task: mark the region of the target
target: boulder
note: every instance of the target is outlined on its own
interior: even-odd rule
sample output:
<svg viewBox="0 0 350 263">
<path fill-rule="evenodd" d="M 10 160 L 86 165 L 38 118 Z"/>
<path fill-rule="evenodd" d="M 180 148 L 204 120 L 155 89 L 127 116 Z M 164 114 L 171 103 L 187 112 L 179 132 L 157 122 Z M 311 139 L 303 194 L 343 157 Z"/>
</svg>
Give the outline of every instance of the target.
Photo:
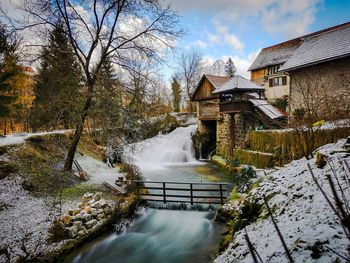
<svg viewBox="0 0 350 263">
<path fill-rule="evenodd" d="M 69 227 L 68 230 L 68 234 L 70 238 L 75 238 L 77 236 L 78 228 L 75 226 L 71 226 L 73 227 Z"/>
<path fill-rule="evenodd" d="M 100 192 L 99 192 L 95 193 L 95 195 L 93 197 L 94 200 L 99 201 L 101 199 L 102 193 Z"/>
<path fill-rule="evenodd" d="M 85 214 L 83 215 L 84 217 L 84 222 L 86 222 L 92 219 L 92 218 L 91 214 Z"/>
<path fill-rule="evenodd" d="M 102 208 L 97 210 L 97 214 L 103 213 L 104 211 Z"/>
<path fill-rule="evenodd" d="M 97 216 L 97 220 L 102 220 L 105 216 L 105 214 L 103 213 L 99 213 Z"/>
<path fill-rule="evenodd" d="M 78 220 L 77 221 L 73 221 L 72 224 L 72 225 L 77 227 L 79 229 L 82 225 L 82 221 Z"/>
<path fill-rule="evenodd" d="M 61 219 L 61 220 L 64 224 L 65 226 L 69 226 L 71 222 L 72 218 L 71 216 L 67 215 L 66 216 L 62 216 Z"/>
<path fill-rule="evenodd" d="M 100 202 L 99 200 L 99 203 L 102 209 L 106 207 L 107 206 L 108 206 L 107 202 L 105 200 L 101 200 Z"/>
<path fill-rule="evenodd" d="M 91 213 L 91 207 L 89 206 L 85 206 L 84 211 L 89 214 Z"/>
<path fill-rule="evenodd" d="M 88 202 L 93 199 L 93 194 L 89 193 L 87 193 L 83 195 L 82 199 L 82 203 L 84 204 Z"/>
<path fill-rule="evenodd" d="M 85 235 L 86 231 L 81 230 L 77 233 L 80 237 L 81 236 Z"/>
<path fill-rule="evenodd" d="M 74 220 L 77 220 L 84 221 L 85 216 L 84 218 L 85 213 L 80 213 L 74 217 Z"/>
<path fill-rule="evenodd" d="M 91 207 L 98 209 L 102 208 L 101 207 L 99 200 L 98 202 L 96 202 L 92 204 L 91 203 Z"/>
<path fill-rule="evenodd" d="M 85 223 L 86 228 L 90 228 L 97 224 L 97 220 L 95 219 L 93 219 Z"/>
<path fill-rule="evenodd" d="M 74 209 L 72 213 L 72 216 L 74 216 L 81 212 L 83 210 L 81 209 Z"/>
<path fill-rule="evenodd" d="M 73 209 L 68 209 L 67 212 L 68 215 L 73 216 Z"/>
<path fill-rule="evenodd" d="M 91 216 L 95 216 L 99 213 L 97 213 L 97 209 L 95 208 L 91 208 L 91 214 L 90 212 Z"/>
<path fill-rule="evenodd" d="M 103 210 L 105 214 L 108 214 L 106 215 L 110 214 L 112 210 L 111 209 L 109 206 L 106 206 Z"/>
</svg>

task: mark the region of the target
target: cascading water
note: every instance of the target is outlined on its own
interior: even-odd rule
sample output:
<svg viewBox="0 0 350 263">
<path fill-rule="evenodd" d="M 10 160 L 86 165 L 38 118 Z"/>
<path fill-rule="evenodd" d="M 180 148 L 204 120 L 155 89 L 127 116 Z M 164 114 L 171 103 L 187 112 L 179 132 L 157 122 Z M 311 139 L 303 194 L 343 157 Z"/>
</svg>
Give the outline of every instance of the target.
<svg viewBox="0 0 350 263">
<path fill-rule="evenodd" d="M 122 234 L 113 233 L 87 245 L 69 257 L 66 262 L 80 263 L 84 262 L 123 262 L 127 263 L 154 262 L 213 262 L 220 237 L 221 226 L 212 222 L 216 211 L 189 211 L 145 209 L 137 220 Z M 200 181 L 220 181 L 227 180 L 226 176 L 208 164 L 196 161 L 192 147 L 191 135 L 197 127 L 193 125 L 185 128 L 181 127 L 166 135 L 159 135 L 140 143 L 134 144 L 132 148 L 137 151 L 130 151 L 128 159 L 134 161 L 141 169 L 143 176 L 146 180 L 187 182 Z"/>
<path fill-rule="evenodd" d="M 196 163 L 194 152 L 192 146 L 191 134 L 195 132 L 196 128 L 196 125 L 192 125 L 188 127 L 181 127 L 176 129 L 172 132 L 166 135 L 160 135 L 137 144 L 135 148 L 139 148 L 140 151 L 134 153 L 134 162 L 142 167 L 143 166 L 147 166 L 147 164 L 151 164 L 156 166 L 171 165 L 182 163 Z"/>
</svg>

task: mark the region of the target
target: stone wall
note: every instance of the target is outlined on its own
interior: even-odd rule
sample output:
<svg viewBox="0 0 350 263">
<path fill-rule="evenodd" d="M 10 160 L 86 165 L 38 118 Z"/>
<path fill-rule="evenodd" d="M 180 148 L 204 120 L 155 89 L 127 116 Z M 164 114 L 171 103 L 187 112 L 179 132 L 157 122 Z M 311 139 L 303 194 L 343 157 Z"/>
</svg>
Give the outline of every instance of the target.
<svg viewBox="0 0 350 263">
<path fill-rule="evenodd" d="M 249 144 L 250 131 L 254 129 L 257 124 L 254 122 L 254 118 L 252 118 L 247 114 L 234 113 L 236 114 L 222 114 L 220 120 L 217 121 L 216 142 L 217 149 L 216 153 L 225 157 L 226 158 L 228 157 L 230 148 L 238 149 L 247 147 Z M 233 141 L 231 144 L 231 139 Z"/>
<path fill-rule="evenodd" d="M 318 119 L 325 119 L 334 117 L 335 115 L 341 117 L 349 114 L 350 106 L 350 57 L 345 58 L 299 69 L 290 72 L 291 79 L 290 104 L 289 113 L 291 117 L 295 109 L 306 108 L 306 103 L 308 103 L 310 109 L 317 114 Z"/>
</svg>

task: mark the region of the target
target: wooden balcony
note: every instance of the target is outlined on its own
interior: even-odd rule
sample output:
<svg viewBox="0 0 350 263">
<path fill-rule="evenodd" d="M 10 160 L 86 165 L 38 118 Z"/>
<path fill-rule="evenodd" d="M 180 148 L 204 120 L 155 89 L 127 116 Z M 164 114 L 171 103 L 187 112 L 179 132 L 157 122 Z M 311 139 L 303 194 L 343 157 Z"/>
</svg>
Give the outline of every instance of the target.
<svg viewBox="0 0 350 263">
<path fill-rule="evenodd" d="M 220 114 L 231 113 L 252 112 L 251 111 L 251 107 L 248 102 L 221 102 L 220 105 Z"/>
</svg>

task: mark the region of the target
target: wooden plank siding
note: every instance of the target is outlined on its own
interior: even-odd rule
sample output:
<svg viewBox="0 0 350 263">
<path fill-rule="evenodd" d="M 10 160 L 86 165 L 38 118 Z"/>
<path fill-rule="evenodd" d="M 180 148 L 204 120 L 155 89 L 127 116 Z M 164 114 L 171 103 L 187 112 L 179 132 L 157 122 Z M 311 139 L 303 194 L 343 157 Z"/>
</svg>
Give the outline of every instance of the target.
<svg viewBox="0 0 350 263">
<path fill-rule="evenodd" d="M 217 120 L 220 116 L 220 112 L 219 105 L 220 101 L 217 97 L 216 99 L 210 99 L 197 102 L 199 103 L 199 120 Z"/>
<path fill-rule="evenodd" d="M 206 79 L 204 79 L 199 90 L 198 91 L 194 99 L 195 101 L 199 101 L 205 99 L 209 99 L 218 98 L 218 95 L 213 95 L 211 94 L 215 89 L 211 83 Z"/>
<path fill-rule="evenodd" d="M 253 81 L 259 85 L 264 85 L 265 82 L 264 77 L 265 76 L 267 75 L 267 68 L 261 68 L 263 69 L 252 70 L 251 73 L 251 80 Z"/>
</svg>

